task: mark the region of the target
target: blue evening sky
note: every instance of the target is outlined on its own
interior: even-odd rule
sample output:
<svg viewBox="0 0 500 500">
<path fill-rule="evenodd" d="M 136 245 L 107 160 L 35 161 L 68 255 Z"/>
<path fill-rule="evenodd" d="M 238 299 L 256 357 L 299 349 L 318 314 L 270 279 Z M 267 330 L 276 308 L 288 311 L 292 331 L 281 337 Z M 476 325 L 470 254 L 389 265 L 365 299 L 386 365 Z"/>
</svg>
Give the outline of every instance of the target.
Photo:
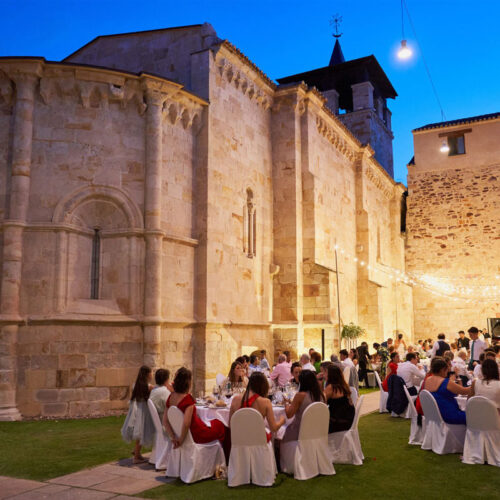
<svg viewBox="0 0 500 500">
<path fill-rule="evenodd" d="M 442 119 L 441 115 L 405 13 L 406 38 L 415 51 L 413 61 L 400 63 L 394 56 L 401 38 L 400 0 L 334 0 L 328 1 L 280 0 L 268 1 L 212 0 L 208 1 L 172 0 L 0 0 L 0 55 L 31 55 L 42 56 L 49 60 L 60 60 L 98 35 L 210 22 L 221 38 L 227 38 L 253 61 L 272 79 L 328 65 L 334 41 L 329 24 L 330 17 L 337 12 L 343 16 L 341 43 L 346 60 L 374 54 L 385 71 L 399 95 L 389 106 L 393 113 L 394 149 L 394 167 L 396 180 L 406 183 L 406 165 L 413 154 L 411 129 Z M 419 39 L 447 118 L 452 119 L 500 111 L 500 38 L 498 34 L 498 22 L 500 18 L 500 0 L 406 0 Z"/>
</svg>

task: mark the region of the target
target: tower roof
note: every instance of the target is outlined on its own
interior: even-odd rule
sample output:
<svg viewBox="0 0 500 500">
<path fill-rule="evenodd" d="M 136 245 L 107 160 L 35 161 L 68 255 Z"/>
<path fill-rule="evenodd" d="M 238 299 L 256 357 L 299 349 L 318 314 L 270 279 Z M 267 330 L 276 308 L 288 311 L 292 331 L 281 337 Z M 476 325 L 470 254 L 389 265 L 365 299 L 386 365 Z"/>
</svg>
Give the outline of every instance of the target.
<svg viewBox="0 0 500 500">
<path fill-rule="evenodd" d="M 329 66 L 333 66 L 337 64 L 340 64 L 345 62 L 345 60 L 339 41 L 337 37 L 335 43 L 334 47 L 329 64 Z"/>
</svg>

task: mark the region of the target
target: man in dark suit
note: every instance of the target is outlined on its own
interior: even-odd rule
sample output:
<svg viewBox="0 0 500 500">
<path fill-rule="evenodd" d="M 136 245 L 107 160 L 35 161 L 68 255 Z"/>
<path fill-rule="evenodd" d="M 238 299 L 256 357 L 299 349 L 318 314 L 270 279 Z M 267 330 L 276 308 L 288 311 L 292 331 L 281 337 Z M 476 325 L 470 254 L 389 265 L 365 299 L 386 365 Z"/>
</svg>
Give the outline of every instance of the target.
<svg viewBox="0 0 500 500">
<path fill-rule="evenodd" d="M 468 350 L 470 346 L 470 339 L 465 336 L 465 332 L 463 331 L 459 331 L 459 338 L 457 341 L 458 350 L 465 347 Z"/>
</svg>

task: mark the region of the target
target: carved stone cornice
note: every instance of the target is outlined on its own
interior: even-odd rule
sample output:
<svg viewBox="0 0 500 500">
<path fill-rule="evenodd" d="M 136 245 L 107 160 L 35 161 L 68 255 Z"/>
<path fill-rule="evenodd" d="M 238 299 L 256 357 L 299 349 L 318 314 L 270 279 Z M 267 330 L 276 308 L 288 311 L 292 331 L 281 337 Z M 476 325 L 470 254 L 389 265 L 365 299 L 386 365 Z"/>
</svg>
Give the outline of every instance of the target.
<svg viewBox="0 0 500 500">
<path fill-rule="evenodd" d="M 363 171 L 367 178 L 381 191 L 386 199 L 391 200 L 394 196 L 394 186 L 392 182 L 388 179 L 376 168 L 372 165 L 368 164 L 365 164 Z"/>
<path fill-rule="evenodd" d="M 221 57 L 216 60 L 216 66 L 220 76 L 226 81 L 237 89 L 251 100 L 255 101 L 257 105 L 261 106 L 263 109 L 267 110 L 272 106 L 273 100 L 269 94 L 262 90 L 260 85 L 247 73 L 227 59 L 223 57 Z"/>
<path fill-rule="evenodd" d="M 321 135 L 329 142 L 344 156 L 350 161 L 354 161 L 356 158 L 356 151 L 351 147 L 346 139 L 342 135 L 342 134 L 331 125 L 328 124 L 326 120 L 322 118 L 318 115 L 316 115 L 316 124 L 318 132 Z"/>
</svg>

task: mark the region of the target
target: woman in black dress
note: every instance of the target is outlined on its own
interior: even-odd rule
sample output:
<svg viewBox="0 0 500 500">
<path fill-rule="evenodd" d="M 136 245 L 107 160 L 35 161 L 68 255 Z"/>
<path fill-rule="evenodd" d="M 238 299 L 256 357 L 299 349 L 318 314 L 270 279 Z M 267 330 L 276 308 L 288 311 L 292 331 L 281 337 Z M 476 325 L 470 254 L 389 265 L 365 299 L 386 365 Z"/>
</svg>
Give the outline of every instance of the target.
<svg viewBox="0 0 500 500">
<path fill-rule="evenodd" d="M 332 365 L 328 367 L 328 376 L 325 389 L 325 396 L 330 414 L 329 433 L 331 433 L 350 430 L 355 414 L 355 409 L 351 399 L 351 394 L 350 389 L 345 380 L 342 372 L 339 367 Z"/>
<path fill-rule="evenodd" d="M 371 360 L 371 356 L 369 355 L 367 346 L 361 344 L 357 349 L 359 368 L 359 372 L 358 373 L 360 381 L 364 381 L 366 389 L 370 387 L 368 377 L 368 372 L 373 372 L 373 370 L 369 369 L 369 364 Z"/>
</svg>

